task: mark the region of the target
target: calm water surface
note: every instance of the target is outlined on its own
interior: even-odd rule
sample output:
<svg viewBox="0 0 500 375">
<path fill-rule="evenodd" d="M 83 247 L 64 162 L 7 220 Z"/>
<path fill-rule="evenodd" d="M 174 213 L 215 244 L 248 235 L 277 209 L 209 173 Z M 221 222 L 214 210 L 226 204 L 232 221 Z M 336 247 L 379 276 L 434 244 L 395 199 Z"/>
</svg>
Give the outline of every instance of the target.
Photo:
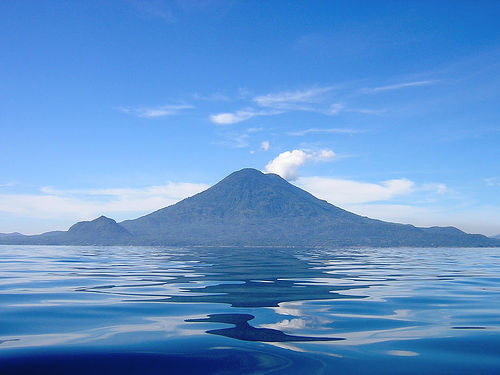
<svg viewBox="0 0 500 375">
<path fill-rule="evenodd" d="M 403 374 L 500 374 L 500 249 L 403 249 L 307 249 L 95 247 L 0 246 L 0 374 Z"/>
</svg>

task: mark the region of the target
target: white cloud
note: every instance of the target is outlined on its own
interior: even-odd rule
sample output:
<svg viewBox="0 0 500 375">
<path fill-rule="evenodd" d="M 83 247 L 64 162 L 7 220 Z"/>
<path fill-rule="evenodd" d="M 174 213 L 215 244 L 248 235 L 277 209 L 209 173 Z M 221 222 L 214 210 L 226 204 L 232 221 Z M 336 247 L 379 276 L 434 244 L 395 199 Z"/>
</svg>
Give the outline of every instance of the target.
<svg viewBox="0 0 500 375">
<path fill-rule="evenodd" d="M 138 117 L 145 118 L 151 118 L 149 119 L 157 118 L 174 115 L 182 110 L 194 108 L 190 105 L 162 105 L 164 106 L 150 107 L 144 107 L 130 108 L 128 107 L 120 108 L 121 111 L 128 114 L 132 114 Z"/>
<path fill-rule="evenodd" d="M 266 165 L 266 171 L 271 173 L 275 173 L 288 180 L 293 180 L 297 178 L 298 168 L 304 164 L 311 158 L 311 155 L 306 153 L 301 150 L 295 150 L 291 151 L 287 151 L 280 154 Z"/>
<path fill-rule="evenodd" d="M 223 113 L 212 115 L 210 117 L 211 122 L 221 125 L 227 125 L 236 123 L 244 121 L 251 118 L 255 116 L 255 113 L 250 111 L 239 111 L 235 113 Z"/>
<path fill-rule="evenodd" d="M 286 151 L 280 154 L 274 159 L 267 164 L 265 168 L 267 172 L 275 173 L 288 180 L 295 180 L 297 177 L 298 169 L 307 162 L 312 161 L 324 161 L 329 160 L 336 156 L 332 150 L 322 150 L 318 152 L 308 152 L 296 149 L 292 151 Z"/>
<path fill-rule="evenodd" d="M 313 158 L 317 160 L 327 161 L 335 157 L 335 153 L 332 150 L 324 149 L 317 153 L 313 154 Z"/>
<path fill-rule="evenodd" d="M 412 193 L 415 189 L 415 184 L 411 181 L 405 178 L 389 180 L 379 183 L 371 183 L 325 177 L 300 177 L 295 184 L 321 199 L 324 199 L 333 204 L 337 205 L 372 202 L 379 201 L 387 201 L 399 195 L 404 195 Z"/>
<path fill-rule="evenodd" d="M 231 125 L 237 123 L 259 116 L 269 116 L 274 115 L 282 113 L 278 111 L 255 111 L 251 109 L 247 110 L 242 110 L 231 113 L 230 112 L 210 115 L 210 121 L 218 125 Z"/>
<path fill-rule="evenodd" d="M 170 182 L 164 185 L 151 186 L 142 188 L 121 188 L 62 190 L 45 187 L 37 194 L 0 194 L 0 212 L 28 218 L 37 218 L 47 220 L 58 220 L 67 219 L 70 224 L 77 220 L 86 220 L 94 218 L 102 214 L 118 219 L 133 218 L 137 215 L 141 215 L 175 203 L 187 197 L 207 189 L 208 185 L 202 184 Z"/>
<path fill-rule="evenodd" d="M 362 92 L 367 93 L 375 93 L 396 90 L 411 87 L 425 86 L 433 84 L 437 82 L 438 81 L 432 80 L 425 80 L 423 81 L 405 82 L 396 84 L 377 87 L 372 88 L 368 88 L 362 89 Z"/>
<path fill-rule="evenodd" d="M 361 132 L 358 130 L 351 129 L 345 128 L 308 128 L 310 129 L 306 129 L 299 131 L 291 132 L 287 133 L 288 135 L 293 136 L 302 136 L 308 134 L 315 133 L 336 134 L 355 134 Z"/>
<path fill-rule="evenodd" d="M 261 150 L 266 151 L 268 151 L 270 146 L 270 145 L 269 141 L 262 141 L 260 146 Z"/>
</svg>

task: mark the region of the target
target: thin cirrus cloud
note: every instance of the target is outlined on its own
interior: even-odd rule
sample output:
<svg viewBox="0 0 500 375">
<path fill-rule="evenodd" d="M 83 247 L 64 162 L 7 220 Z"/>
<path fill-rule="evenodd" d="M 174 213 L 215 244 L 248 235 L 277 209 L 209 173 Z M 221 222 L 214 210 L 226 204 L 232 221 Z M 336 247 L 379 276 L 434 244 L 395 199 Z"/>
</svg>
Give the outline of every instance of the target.
<svg viewBox="0 0 500 375">
<path fill-rule="evenodd" d="M 232 112 L 227 112 L 209 115 L 210 122 L 220 125 L 230 125 L 248 120 L 258 116 L 271 116 L 293 111 L 301 111 L 319 113 L 329 116 L 335 116 L 341 113 L 346 112 L 356 113 L 368 115 L 372 115 L 384 113 L 386 109 L 351 108 L 343 103 L 333 100 L 335 96 L 331 93 L 334 89 L 333 85 L 332 86 L 314 87 L 302 90 L 284 91 L 255 96 L 247 99 L 251 104 L 247 109 L 243 109 Z M 366 88 L 362 88 L 358 90 L 352 89 L 351 97 L 365 94 L 373 94 L 403 89 L 407 88 L 432 85 L 438 82 L 437 80 L 422 80 L 397 83 L 389 85 Z M 250 106 L 256 106 L 262 109 L 267 109 L 268 111 L 255 109 Z"/>
<path fill-rule="evenodd" d="M 286 151 L 280 154 L 266 165 L 265 168 L 267 172 L 277 174 L 287 180 L 294 181 L 298 176 L 298 171 L 300 167 L 309 162 L 326 161 L 333 159 L 336 155 L 332 150 L 326 149 L 318 151 L 308 151 L 297 149 L 290 151 Z"/>
<path fill-rule="evenodd" d="M 138 0 L 134 0 L 129 2 L 130 5 L 143 15 L 147 15 L 147 16 L 161 19 L 169 23 L 174 23 L 176 20 L 172 7 L 166 3 L 155 1 Z"/>
<path fill-rule="evenodd" d="M 364 93 L 376 93 L 397 90 L 411 87 L 426 86 L 431 85 L 436 83 L 438 81 L 434 80 L 423 80 L 421 81 L 406 82 L 389 85 L 370 88 L 365 88 L 361 90 Z"/>
<path fill-rule="evenodd" d="M 179 105 L 167 105 L 152 107 L 123 107 L 119 109 L 124 113 L 131 114 L 141 118 L 146 118 L 151 119 L 158 118 L 175 115 L 184 110 L 195 108 L 191 105 L 181 104 Z"/>
<path fill-rule="evenodd" d="M 219 125 L 230 125 L 248 120 L 258 116 L 268 116 L 277 115 L 293 111 L 301 111 L 319 113 L 329 116 L 335 116 L 345 112 L 356 113 L 367 115 L 376 115 L 386 112 L 386 109 L 353 108 L 335 100 L 335 95 L 339 94 L 338 90 L 332 93 L 335 87 L 331 86 L 325 86 L 323 87 L 314 87 L 302 90 L 284 91 L 260 95 L 245 99 L 250 102 L 248 108 L 235 111 L 215 114 L 210 115 L 210 121 Z M 435 84 L 440 81 L 434 80 L 421 80 L 419 81 L 413 81 L 397 83 L 389 85 L 358 89 L 358 90 L 351 88 L 351 94 L 346 97 L 354 97 L 369 94 L 373 94 L 398 90 L 415 87 L 427 86 Z M 255 106 L 264 110 L 253 109 Z"/>
<path fill-rule="evenodd" d="M 233 112 L 228 112 L 209 115 L 210 121 L 218 125 L 230 125 L 248 120 L 258 116 L 270 116 L 277 115 L 291 111 L 308 111 L 322 113 L 329 115 L 336 115 L 345 108 L 341 103 L 335 103 L 327 105 L 324 104 L 325 99 L 324 95 L 333 89 L 332 87 L 322 87 L 318 88 L 312 88 L 305 90 L 287 91 L 252 97 L 251 102 L 262 109 L 261 110 L 250 108 L 240 110 Z"/>
<path fill-rule="evenodd" d="M 329 134 L 356 134 L 361 132 L 358 130 L 346 128 L 308 128 L 310 129 L 305 129 L 300 131 L 290 132 L 287 133 L 287 135 L 292 136 L 301 136 L 309 134 L 322 134 L 320 133 Z"/>
<path fill-rule="evenodd" d="M 327 115 L 329 115 L 331 116 L 339 114 L 345 107 L 343 104 L 339 103 L 335 103 L 331 105 L 323 112 Z"/>
<path fill-rule="evenodd" d="M 18 184 L 15 182 L 11 181 L 9 182 L 8 182 L 0 184 L 0 188 L 5 188 L 12 187 Z"/>
<path fill-rule="evenodd" d="M 264 129 L 262 128 L 249 128 L 241 132 L 231 132 L 225 133 L 222 140 L 216 143 L 223 145 L 233 148 L 244 148 L 249 146 L 249 140 L 252 134 L 260 132 Z"/>
<path fill-rule="evenodd" d="M 302 109 L 304 104 L 309 103 L 314 103 L 321 99 L 322 95 L 332 90 L 334 87 L 323 87 L 321 88 L 312 88 L 305 90 L 288 91 L 270 94 L 254 97 L 253 100 L 256 104 L 262 107 L 267 107 L 281 109 Z"/>
<path fill-rule="evenodd" d="M 500 186 L 500 178 L 498 177 L 488 177 L 490 178 L 485 178 L 484 181 L 486 184 L 486 185 L 491 187 L 496 186 Z"/>
</svg>

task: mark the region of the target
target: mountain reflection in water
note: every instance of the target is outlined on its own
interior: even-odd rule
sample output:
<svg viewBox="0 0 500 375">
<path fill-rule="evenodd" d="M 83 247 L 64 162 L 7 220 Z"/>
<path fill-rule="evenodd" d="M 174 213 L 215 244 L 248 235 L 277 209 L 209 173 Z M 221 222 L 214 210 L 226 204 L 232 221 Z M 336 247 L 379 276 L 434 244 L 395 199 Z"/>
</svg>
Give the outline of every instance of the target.
<svg viewBox="0 0 500 375">
<path fill-rule="evenodd" d="M 274 342 L 303 341 L 329 341 L 344 340 L 341 338 L 315 337 L 288 335 L 278 330 L 266 328 L 256 328 L 249 325 L 248 321 L 256 318 L 252 315 L 248 314 L 209 314 L 209 318 L 193 319 L 188 319 L 187 322 L 206 322 L 225 323 L 234 325 L 234 328 L 227 328 L 211 330 L 207 331 L 207 333 L 249 341 Z"/>
<path fill-rule="evenodd" d="M 277 249 L 261 249 L 227 249 L 224 253 L 220 251 L 208 251 L 203 253 L 200 259 L 204 261 L 196 267 L 196 271 L 217 282 L 217 284 L 200 287 L 195 286 L 183 288 L 187 293 L 171 297 L 171 302 L 201 302 L 229 304 L 233 307 L 278 307 L 281 302 L 312 300 L 319 300 L 341 298 L 362 298 L 362 296 L 352 296 L 343 293 L 351 289 L 365 288 L 369 285 L 356 286 L 332 285 L 314 281 L 317 278 L 327 277 L 335 278 L 314 267 L 309 262 L 296 257 L 289 250 Z M 190 282 L 193 278 L 184 281 Z"/>
</svg>

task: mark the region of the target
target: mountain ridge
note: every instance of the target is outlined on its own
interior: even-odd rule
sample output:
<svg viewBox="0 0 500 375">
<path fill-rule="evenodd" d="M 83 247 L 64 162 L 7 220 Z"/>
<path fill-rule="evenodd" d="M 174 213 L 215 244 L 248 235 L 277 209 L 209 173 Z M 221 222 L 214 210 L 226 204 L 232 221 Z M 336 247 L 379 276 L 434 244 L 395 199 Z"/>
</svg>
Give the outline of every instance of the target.
<svg viewBox="0 0 500 375">
<path fill-rule="evenodd" d="M 94 245 L 174 245 L 189 246 L 193 245 L 268 246 L 500 246 L 500 241 L 481 235 L 465 233 L 454 227 L 441 227 L 421 228 L 405 224 L 392 223 L 357 215 L 315 197 L 311 194 L 291 184 L 276 174 L 266 174 L 254 169 L 246 168 L 232 173 L 208 189 L 177 203 L 132 220 L 126 220 L 119 223 L 103 216 L 93 220 L 76 223 L 67 232 L 50 232 L 35 236 L 16 236 L 0 237 L 0 243 L 12 243 Z"/>
</svg>

